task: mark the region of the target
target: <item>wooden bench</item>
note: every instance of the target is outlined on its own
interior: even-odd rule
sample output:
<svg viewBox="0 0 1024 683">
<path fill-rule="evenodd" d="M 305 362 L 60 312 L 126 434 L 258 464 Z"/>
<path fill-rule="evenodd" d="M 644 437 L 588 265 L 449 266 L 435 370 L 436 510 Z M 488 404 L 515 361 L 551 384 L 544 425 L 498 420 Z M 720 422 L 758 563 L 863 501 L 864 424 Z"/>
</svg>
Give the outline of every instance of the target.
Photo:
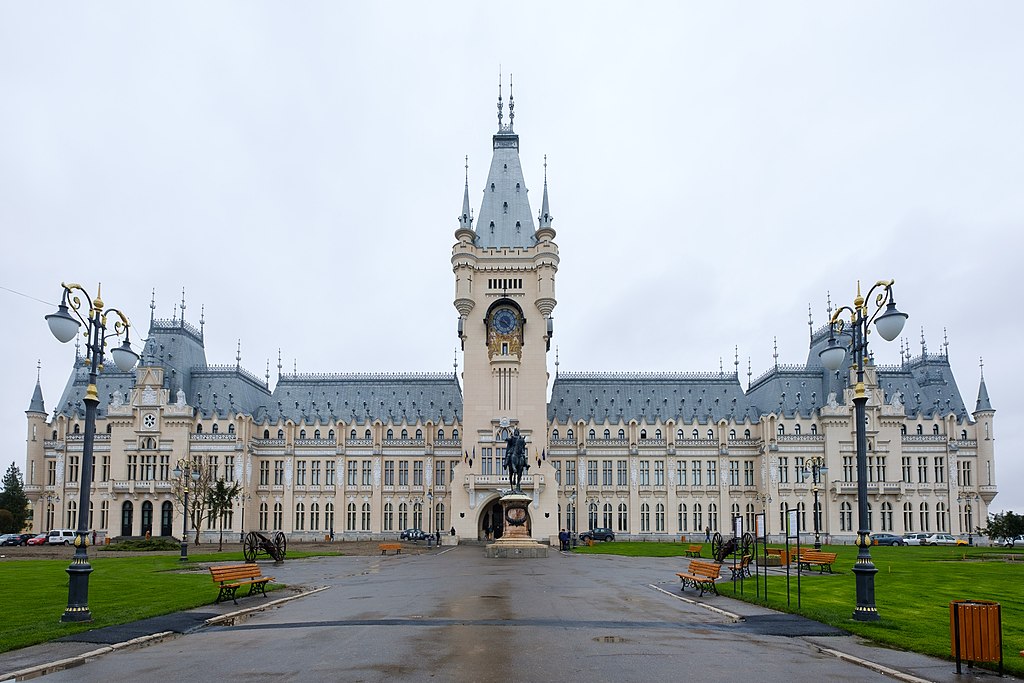
<svg viewBox="0 0 1024 683">
<path fill-rule="evenodd" d="M 700 590 L 701 598 L 706 590 L 718 594 L 715 582 L 719 577 L 721 569 L 720 564 L 695 559 L 690 562 L 686 572 L 676 573 L 681 581 L 681 590 L 685 591 L 685 587 L 689 585 Z"/>
<path fill-rule="evenodd" d="M 799 553 L 797 560 L 800 567 L 804 567 L 809 571 L 813 563 L 819 565 L 819 573 L 823 573 L 826 569 L 833 574 L 832 565 L 836 561 L 837 553 L 802 549 Z"/>
<path fill-rule="evenodd" d="M 219 584 L 219 594 L 216 602 L 219 603 L 222 599 L 231 598 L 237 605 L 236 593 L 237 589 L 246 585 L 250 587 L 247 595 L 252 595 L 258 591 L 266 597 L 265 587 L 268 582 L 275 581 L 273 577 L 262 576 L 262 571 L 258 564 L 251 564 L 210 566 L 210 570 L 213 582 Z"/>
<path fill-rule="evenodd" d="M 685 556 L 690 557 L 694 557 L 698 558 L 701 557 L 702 548 L 703 548 L 702 544 L 690 544 L 684 552 Z"/>
<path fill-rule="evenodd" d="M 752 555 L 744 555 L 739 561 L 735 561 L 728 565 L 727 565 L 731 572 L 731 578 L 734 579 L 744 575 L 748 577 L 751 577 L 750 566 L 752 559 Z"/>
<path fill-rule="evenodd" d="M 400 554 L 402 549 L 401 543 L 380 543 L 379 548 L 381 551 L 381 555 L 386 555 L 388 550 L 392 550 L 396 551 L 396 554 Z"/>
</svg>

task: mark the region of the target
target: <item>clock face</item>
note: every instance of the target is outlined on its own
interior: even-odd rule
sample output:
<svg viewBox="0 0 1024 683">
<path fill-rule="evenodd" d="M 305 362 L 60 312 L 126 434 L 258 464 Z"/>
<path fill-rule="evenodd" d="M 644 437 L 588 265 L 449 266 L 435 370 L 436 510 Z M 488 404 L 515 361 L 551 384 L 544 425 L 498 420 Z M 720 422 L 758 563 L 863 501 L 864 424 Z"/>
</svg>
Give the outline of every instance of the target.
<svg viewBox="0 0 1024 683">
<path fill-rule="evenodd" d="M 143 423 L 146 428 L 151 428 L 155 427 L 156 423 L 156 417 L 152 414 L 146 414 L 143 419 Z"/>
<path fill-rule="evenodd" d="M 518 327 L 518 321 L 516 313 L 510 309 L 503 308 L 496 311 L 493 316 L 492 323 L 494 330 L 500 334 L 510 334 Z"/>
</svg>

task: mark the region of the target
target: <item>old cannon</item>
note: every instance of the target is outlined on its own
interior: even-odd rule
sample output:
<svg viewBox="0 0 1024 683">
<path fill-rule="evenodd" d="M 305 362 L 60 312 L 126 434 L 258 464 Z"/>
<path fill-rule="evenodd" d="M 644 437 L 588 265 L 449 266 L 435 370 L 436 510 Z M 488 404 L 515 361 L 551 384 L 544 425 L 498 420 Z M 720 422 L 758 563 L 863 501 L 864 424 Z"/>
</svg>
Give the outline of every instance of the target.
<svg viewBox="0 0 1024 683">
<path fill-rule="evenodd" d="M 246 562 L 250 563 L 254 562 L 260 553 L 266 553 L 278 563 L 282 562 L 286 554 L 287 541 L 283 531 L 278 531 L 269 538 L 260 532 L 250 531 L 243 540 L 243 555 Z"/>
<path fill-rule="evenodd" d="M 734 537 L 727 539 L 723 539 L 721 533 L 716 532 L 712 539 L 712 556 L 717 563 L 722 563 L 729 556 L 737 552 L 741 557 L 753 555 L 754 538 L 752 534 L 748 532 L 741 537 Z"/>
</svg>

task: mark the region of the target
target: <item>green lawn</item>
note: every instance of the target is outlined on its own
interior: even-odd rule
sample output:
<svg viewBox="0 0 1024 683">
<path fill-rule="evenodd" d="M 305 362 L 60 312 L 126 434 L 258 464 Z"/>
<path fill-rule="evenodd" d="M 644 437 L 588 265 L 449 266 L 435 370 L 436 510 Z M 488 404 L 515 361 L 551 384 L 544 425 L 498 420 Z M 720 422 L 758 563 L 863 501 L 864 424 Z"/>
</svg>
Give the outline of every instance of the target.
<svg viewBox="0 0 1024 683">
<path fill-rule="evenodd" d="M 773 574 L 768 577 L 768 602 L 757 598 L 754 578 L 744 579 L 741 596 L 739 584 L 720 583 L 721 594 L 760 603 L 782 611 L 795 612 L 849 631 L 882 644 L 950 659 L 949 602 L 955 600 L 982 599 L 1001 603 L 1004 666 L 1008 673 L 1024 674 L 1024 658 L 1019 655 L 1024 643 L 1024 552 L 996 548 L 964 547 L 872 547 L 871 554 L 878 571 L 875 577 L 875 597 L 881 620 L 877 622 L 858 622 L 851 619 L 857 598 L 852 568 L 858 549 L 853 546 L 826 546 L 825 550 L 839 553 L 833 575 L 803 572 L 801 579 L 801 609 L 797 608 L 795 569 L 790 577 L 791 601 L 787 606 L 786 577 Z M 576 549 L 580 553 L 607 553 L 634 556 L 682 556 L 687 544 L 611 542 Z M 705 557 L 711 545 L 705 544 Z"/>
<path fill-rule="evenodd" d="M 104 553 L 98 552 L 89 557 L 93 569 L 89 581 L 89 605 L 94 621 L 83 624 L 65 624 L 60 622 L 68 597 L 68 560 L 22 560 L 3 563 L 1 570 L 8 593 L 3 618 L 0 622 L 0 652 L 48 641 L 66 635 L 198 607 L 215 602 L 218 592 L 208 570 L 195 566 L 194 562 L 238 563 L 243 561 L 238 551 L 233 552 L 190 554 L 190 563 L 181 563 L 176 555 L 162 554 L 125 558 L 104 557 Z M 322 554 L 289 551 L 288 559 Z"/>
</svg>

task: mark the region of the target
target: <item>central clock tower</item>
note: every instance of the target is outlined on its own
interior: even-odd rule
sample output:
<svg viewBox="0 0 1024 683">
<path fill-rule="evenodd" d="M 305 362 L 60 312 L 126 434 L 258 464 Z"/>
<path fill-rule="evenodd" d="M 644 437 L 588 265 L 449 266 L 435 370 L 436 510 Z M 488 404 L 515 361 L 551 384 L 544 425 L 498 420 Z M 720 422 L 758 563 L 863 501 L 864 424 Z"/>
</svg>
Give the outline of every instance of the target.
<svg viewBox="0 0 1024 683">
<path fill-rule="evenodd" d="M 531 497 L 528 526 L 533 539 L 544 540 L 557 536 L 557 501 L 553 470 L 543 457 L 547 449 L 547 356 L 553 331 L 552 313 L 555 306 L 555 280 L 559 259 L 549 212 L 546 167 L 541 213 L 533 219 L 519 156 L 519 136 L 513 131 L 514 103 L 510 94 L 508 124 L 502 123 L 503 103 L 499 92 L 498 131 L 493 137 L 493 153 L 480 209 L 475 218 L 471 215 L 467 169 L 463 208 L 455 234 L 452 261 L 456 290 L 454 304 L 459 315 L 458 332 L 464 354 L 462 439 L 465 458 L 452 483 L 453 523 L 460 538 L 483 538 L 487 530 L 501 528 L 496 503 L 509 484 L 501 462 L 507 436 L 517 428 L 526 439 L 530 469 L 523 481 L 523 491 Z"/>
</svg>

